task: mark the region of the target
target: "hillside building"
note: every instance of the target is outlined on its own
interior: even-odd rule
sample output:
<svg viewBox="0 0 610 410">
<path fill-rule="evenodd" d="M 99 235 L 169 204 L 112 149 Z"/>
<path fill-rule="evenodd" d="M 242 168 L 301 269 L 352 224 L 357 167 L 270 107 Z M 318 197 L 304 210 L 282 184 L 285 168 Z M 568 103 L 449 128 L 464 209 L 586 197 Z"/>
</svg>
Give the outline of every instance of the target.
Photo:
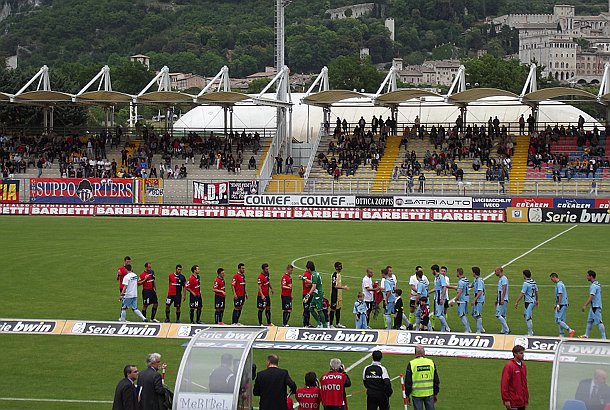
<svg viewBox="0 0 610 410">
<path fill-rule="evenodd" d="M 593 83 L 598 82 L 603 74 L 604 64 L 610 61 L 610 12 L 604 12 L 596 16 L 575 16 L 575 6 L 569 5 L 555 5 L 552 14 L 514 14 L 497 17 L 491 21 L 498 29 L 502 26 L 506 25 L 519 31 L 519 60 L 526 65 L 534 62 L 544 68 L 542 74 L 546 76 L 550 76 L 559 81 L 573 83 Z"/>
</svg>

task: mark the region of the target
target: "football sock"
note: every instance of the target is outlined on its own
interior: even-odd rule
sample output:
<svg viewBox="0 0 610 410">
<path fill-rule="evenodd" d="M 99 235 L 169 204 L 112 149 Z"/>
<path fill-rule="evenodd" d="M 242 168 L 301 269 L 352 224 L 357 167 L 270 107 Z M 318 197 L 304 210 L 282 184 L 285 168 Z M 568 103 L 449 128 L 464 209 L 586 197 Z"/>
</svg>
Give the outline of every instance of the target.
<svg viewBox="0 0 610 410">
<path fill-rule="evenodd" d="M 266 310 L 265 313 L 265 315 L 267 320 L 267 324 L 271 324 L 271 314 L 270 310 Z"/>
<path fill-rule="evenodd" d="M 262 326 L 262 314 L 263 314 L 262 310 L 258 310 L 258 318 L 259 326 Z"/>
</svg>

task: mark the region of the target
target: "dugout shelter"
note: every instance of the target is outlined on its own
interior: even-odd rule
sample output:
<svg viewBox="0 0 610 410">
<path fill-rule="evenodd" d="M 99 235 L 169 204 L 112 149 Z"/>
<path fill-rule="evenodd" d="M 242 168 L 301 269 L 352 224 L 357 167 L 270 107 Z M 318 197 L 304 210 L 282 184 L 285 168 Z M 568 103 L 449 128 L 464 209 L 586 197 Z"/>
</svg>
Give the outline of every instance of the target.
<svg viewBox="0 0 610 410">
<path fill-rule="evenodd" d="M 173 410 L 181 410 L 206 408 L 231 409 L 247 410 L 252 408 L 252 388 L 256 370 L 253 366 L 252 349 L 255 339 L 266 332 L 266 328 L 254 327 L 225 328 L 215 327 L 210 327 L 202 330 L 192 337 L 186 348 L 178 371 L 175 388 L 173 404 Z"/>
<path fill-rule="evenodd" d="M 606 383 L 606 378 L 610 371 L 610 342 L 602 340 L 562 340 L 556 349 L 552 373 L 550 401 L 550 410 L 587 410 L 593 408 L 610 409 L 610 388 Z"/>
</svg>

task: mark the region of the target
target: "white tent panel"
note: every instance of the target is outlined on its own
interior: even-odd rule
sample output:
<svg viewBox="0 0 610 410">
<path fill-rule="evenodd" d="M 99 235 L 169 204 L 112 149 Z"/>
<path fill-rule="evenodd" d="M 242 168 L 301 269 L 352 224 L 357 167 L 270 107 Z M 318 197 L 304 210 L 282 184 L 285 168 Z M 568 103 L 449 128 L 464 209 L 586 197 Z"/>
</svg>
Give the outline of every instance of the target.
<svg viewBox="0 0 610 410">
<path fill-rule="evenodd" d="M 531 111 L 530 107 L 519 103 L 518 99 L 506 97 L 488 97 L 467 106 L 467 122 L 471 124 L 486 124 L 489 118 L 497 116 L 501 123 L 517 123 L 521 113 L 527 118 Z M 408 101 L 398 109 L 398 123 L 413 123 L 418 114 L 422 124 L 453 124 L 460 113 L 459 107 L 445 103 L 441 97 L 425 97 L 425 101 L 415 100 Z M 291 94 L 294 103 L 292 115 L 293 120 L 292 129 L 294 138 L 300 141 L 306 141 L 318 132 L 323 120 L 323 112 L 322 108 L 307 105 L 300 102 L 304 94 Z M 334 127 L 336 117 L 344 118 L 350 123 L 356 123 L 362 115 L 369 125 L 373 115 L 381 116 L 385 119 L 391 115 L 390 109 L 385 107 L 376 107 L 360 98 L 347 99 L 331 108 L 331 128 Z M 602 126 L 595 119 L 583 111 L 565 103 L 554 101 L 550 101 L 539 104 L 539 123 L 577 124 L 579 115 L 583 116 L 587 126 Z M 233 116 L 233 128 L 236 130 L 252 128 L 275 128 L 276 116 L 276 108 L 263 106 L 235 105 Z M 213 106 L 198 106 L 182 116 L 174 125 L 174 129 L 222 129 L 224 125 L 224 114 L 221 107 Z M 264 97 L 274 99 L 272 93 Z"/>
</svg>

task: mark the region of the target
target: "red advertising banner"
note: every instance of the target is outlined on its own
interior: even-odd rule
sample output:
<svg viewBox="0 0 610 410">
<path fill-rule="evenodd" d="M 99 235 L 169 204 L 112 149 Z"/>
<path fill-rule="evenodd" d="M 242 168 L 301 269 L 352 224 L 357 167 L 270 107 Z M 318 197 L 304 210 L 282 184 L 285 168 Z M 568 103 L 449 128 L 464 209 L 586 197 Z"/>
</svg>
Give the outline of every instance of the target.
<svg viewBox="0 0 610 410">
<path fill-rule="evenodd" d="M 506 220 L 504 210 L 496 209 L 415 209 L 361 208 L 294 207 L 287 206 L 275 207 L 213 206 L 177 205 L 113 205 L 109 204 L 91 205 L 59 204 L 0 204 L 0 215 L 66 216 L 117 216 L 162 217 L 212 218 L 260 218 L 283 219 L 342 220 L 385 220 L 408 221 L 452 221 L 475 222 L 502 222 Z"/>
<path fill-rule="evenodd" d="M 595 208 L 606 209 L 610 209 L 610 198 L 606 198 L 604 199 L 596 199 L 595 202 Z"/>
<path fill-rule="evenodd" d="M 46 203 L 55 204 L 59 203 L 72 204 L 130 204 L 137 201 L 139 181 L 134 179 L 87 178 L 83 179 L 73 178 L 30 178 L 30 203 Z"/>
<path fill-rule="evenodd" d="M 554 208 L 554 203 L 553 198 L 548 198 L 526 197 L 517 197 L 512 199 L 511 206 L 519 208 Z"/>
</svg>

